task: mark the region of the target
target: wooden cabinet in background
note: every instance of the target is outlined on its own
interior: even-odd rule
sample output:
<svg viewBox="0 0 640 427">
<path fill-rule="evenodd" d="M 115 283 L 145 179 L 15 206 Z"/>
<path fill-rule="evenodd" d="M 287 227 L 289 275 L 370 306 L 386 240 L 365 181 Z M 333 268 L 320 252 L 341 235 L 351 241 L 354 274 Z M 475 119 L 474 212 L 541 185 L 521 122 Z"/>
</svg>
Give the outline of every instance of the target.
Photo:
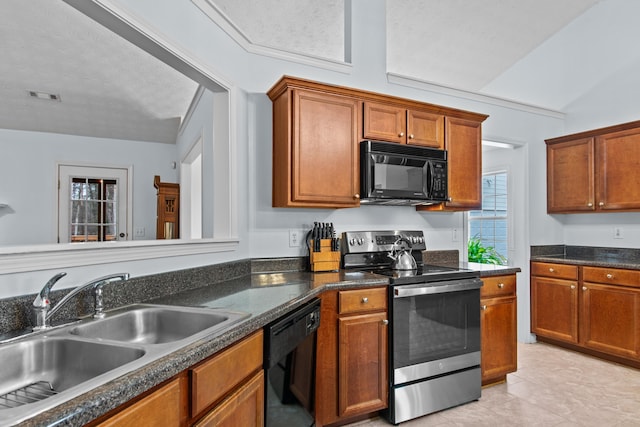
<svg viewBox="0 0 640 427">
<path fill-rule="evenodd" d="M 594 161 L 593 138 L 585 138 L 551 145 L 547 145 L 547 213 L 553 213 L 588 211 L 594 210 Z"/>
<path fill-rule="evenodd" d="M 547 146 L 547 213 L 566 213 L 632 211 L 640 211 L 640 121 L 638 121 L 546 140 Z"/>
<path fill-rule="evenodd" d="M 365 102 L 363 116 L 364 121 L 363 130 L 363 138 L 367 139 L 401 143 L 444 149 L 444 115 L 413 109 L 408 109 L 402 106 L 371 102 Z"/>
<path fill-rule="evenodd" d="M 640 288 L 640 271 L 590 267 L 583 267 L 583 280 L 581 288 L 582 299 L 580 325 L 581 343 L 588 348 L 627 358 L 640 359 Z"/>
<path fill-rule="evenodd" d="M 578 343 L 578 268 L 574 266 L 546 263 L 531 263 L 531 331 L 536 335 L 570 343 Z"/>
<path fill-rule="evenodd" d="M 320 426 L 342 422 L 386 408 L 388 404 L 388 353 L 387 288 L 370 288 L 366 289 L 325 292 L 321 298 L 321 325 L 318 331 L 316 374 L 316 425 Z"/>
<path fill-rule="evenodd" d="M 156 239 L 177 239 L 181 236 L 179 230 L 180 224 L 179 220 L 180 200 L 180 185 L 176 183 L 172 183 L 160 182 L 160 176 L 154 176 L 154 186 L 157 190 L 157 216 Z"/>
<path fill-rule="evenodd" d="M 531 262 L 531 314 L 532 332 L 536 334 L 539 340 L 559 344 L 566 344 L 574 349 L 635 366 L 640 368 L 640 271 L 621 269 Z"/>
<path fill-rule="evenodd" d="M 273 102 L 273 161 L 272 206 L 277 207 L 319 207 L 334 208 L 359 206 L 360 179 L 359 174 L 359 140 L 360 102 L 352 97 L 328 93 L 314 90 L 289 87 L 274 94 L 270 92 Z"/>
<path fill-rule="evenodd" d="M 517 371 L 517 314 L 516 275 L 508 275 L 482 278 L 483 286 L 481 290 L 481 349 L 482 359 L 481 363 L 482 383 L 484 385 L 506 381 L 506 374 Z"/>
</svg>

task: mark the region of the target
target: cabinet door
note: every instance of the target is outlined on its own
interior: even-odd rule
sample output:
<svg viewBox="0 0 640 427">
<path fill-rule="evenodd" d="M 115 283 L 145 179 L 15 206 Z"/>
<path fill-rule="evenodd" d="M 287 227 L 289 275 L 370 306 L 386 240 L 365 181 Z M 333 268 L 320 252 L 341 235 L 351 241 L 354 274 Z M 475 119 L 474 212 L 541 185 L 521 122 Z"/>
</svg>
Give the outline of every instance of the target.
<svg viewBox="0 0 640 427">
<path fill-rule="evenodd" d="M 640 210 L 640 129 L 632 129 L 609 134 L 596 138 L 596 152 L 597 202 L 599 210 Z"/>
<path fill-rule="evenodd" d="M 573 281 L 554 279 L 536 276 L 531 276 L 531 329 L 533 333 L 545 337 L 573 343 L 578 343 L 578 295 L 577 282 Z"/>
<path fill-rule="evenodd" d="M 425 146 L 440 149 L 444 149 L 444 133 L 445 123 L 444 116 L 436 114 L 413 110 L 407 110 L 407 144 Z"/>
<path fill-rule="evenodd" d="M 486 299 L 481 300 L 481 352 L 482 356 L 481 367 L 483 384 L 504 379 L 506 374 L 517 370 L 517 320 L 516 297 L 502 297 L 498 298 Z"/>
<path fill-rule="evenodd" d="M 254 427 L 260 427 L 264 426 L 264 396 L 265 392 L 264 379 L 264 373 L 262 370 L 249 381 L 219 404 L 201 420 L 194 424 L 195 427 L 235 427 L 239 426 Z"/>
<path fill-rule="evenodd" d="M 339 348 L 338 353 L 338 414 L 342 417 L 346 417 L 369 413 L 387 407 L 388 403 L 387 342 L 387 316 L 385 312 L 379 312 L 370 314 L 347 316 L 338 319 Z"/>
<path fill-rule="evenodd" d="M 585 282 L 582 288 L 581 342 L 586 347 L 616 355 L 627 357 L 638 358 L 640 349 L 640 328 L 639 315 L 640 291 L 618 286 L 603 285 Z"/>
<path fill-rule="evenodd" d="M 328 207 L 353 207 L 359 205 L 359 150 L 358 143 L 359 101 L 348 97 L 303 90 L 294 90 L 293 95 L 292 147 L 291 156 L 291 206 Z M 274 194 L 274 202 L 279 197 Z"/>
<path fill-rule="evenodd" d="M 401 143 L 406 143 L 406 138 L 405 134 L 406 128 L 406 109 L 399 107 L 371 102 L 364 102 L 364 120 L 363 135 L 365 139 L 369 139 Z"/>
<path fill-rule="evenodd" d="M 467 210 L 481 208 L 482 187 L 481 185 L 482 167 L 481 122 L 446 117 L 445 136 L 445 147 L 448 152 L 448 192 L 451 200 L 446 203 L 446 208 L 462 209 Z"/>
<path fill-rule="evenodd" d="M 98 424 L 101 427 L 119 427 L 151 425 L 173 426 L 178 427 L 184 425 L 187 415 L 185 399 L 187 393 L 183 385 L 186 381 L 186 377 L 181 377 L 175 379 L 128 407 L 117 413 L 117 414 Z"/>
<path fill-rule="evenodd" d="M 573 141 L 547 145 L 547 213 L 558 213 L 584 211 L 591 211 L 595 210 L 594 175 L 594 147 L 593 138 L 586 138 Z"/>
</svg>

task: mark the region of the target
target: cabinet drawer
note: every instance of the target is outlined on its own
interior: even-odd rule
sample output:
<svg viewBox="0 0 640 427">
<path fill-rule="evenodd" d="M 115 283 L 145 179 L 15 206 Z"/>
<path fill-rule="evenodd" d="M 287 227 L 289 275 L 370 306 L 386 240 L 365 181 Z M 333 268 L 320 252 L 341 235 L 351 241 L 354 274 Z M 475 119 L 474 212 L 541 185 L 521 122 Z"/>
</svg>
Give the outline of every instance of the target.
<svg viewBox="0 0 640 427">
<path fill-rule="evenodd" d="M 578 276 L 578 267 L 573 265 L 552 263 L 532 262 L 531 265 L 531 275 L 573 280 L 577 280 Z"/>
<path fill-rule="evenodd" d="M 263 333 L 260 331 L 216 355 L 202 362 L 191 369 L 191 389 L 192 395 L 191 416 L 195 417 L 212 404 L 217 401 L 261 367 L 263 362 Z"/>
<path fill-rule="evenodd" d="M 99 424 L 98 427 L 122 427 L 138 425 L 154 425 L 177 426 L 183 422 L 182 418 L 186 415 L 185 407 L 181 405 L 183 401 L 182 395 L 187 390 L 182 391 L 183 378 L 178 378 L 171 381 L 154 392 Z M 186 376 L 183 381 L 186 383 Z"/>
<path fill-rule="evenodd" d="M 516 291 L 516 275 L 504 275 L 506 276 L 487 277 L 482 279 L 483 285 L 481 289 L 481 298 L 502 296 L 515 295 Z"/>
<path fill-rule="evenodd" d="M 386 310 L 387 306 L 387 288 L 373 288 L 358 290 L 339 291 L 339 314 L 344 314 L 365 312 L 375 310 Z"/>
<path fill-rule="evenodd" d="M 640 287 L 640 270 L 632 270 L 597 267 L 583 267 L 583 282 L 589 282 L 624 285 L 629 286 Z"/>
</svg>

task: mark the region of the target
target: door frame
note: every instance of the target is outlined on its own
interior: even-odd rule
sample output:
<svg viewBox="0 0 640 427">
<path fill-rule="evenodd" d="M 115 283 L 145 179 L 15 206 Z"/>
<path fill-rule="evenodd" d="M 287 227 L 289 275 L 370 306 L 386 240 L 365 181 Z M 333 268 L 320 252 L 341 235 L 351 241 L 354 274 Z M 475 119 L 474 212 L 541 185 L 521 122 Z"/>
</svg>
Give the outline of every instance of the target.
<svg viewBox="0 0 640 427">
<path fill-rule="evenodd" d="M 61 194 L 63 185 L 62 178 L 62 172 L 64 168 L 76 169 L 79 171 L 78 175 L 87 176 L 95 178 L 112 178 L 121 179 L 114 174 L 109 176 L 109 171 L 118 171 L 125 174 L 126 178 L 126 185 L 119 187 L 126 189 L 126 194 L 124 198 L 126 202 L 125 211 L 125 238 L 116 240 L 133 240 L 133 218 L 132 214 L 133 210 L 133 166 L 128 166 L 79 162 L 58 162 L 55 169 L 57 186 L 56 209 L 55 208 L 56 224 L 56 240 L 59 244 L 62 238 L 61 233 L 63 229 L 61 222 L 62 217 L 61 210 L 63 207 L 61 198 Z M 88 175 L 80 171 L 86 172 L 87 170 L 96 172 L 92 175 Z M 63 243 L 68 243 L 65 238 Z"/>
</svg>

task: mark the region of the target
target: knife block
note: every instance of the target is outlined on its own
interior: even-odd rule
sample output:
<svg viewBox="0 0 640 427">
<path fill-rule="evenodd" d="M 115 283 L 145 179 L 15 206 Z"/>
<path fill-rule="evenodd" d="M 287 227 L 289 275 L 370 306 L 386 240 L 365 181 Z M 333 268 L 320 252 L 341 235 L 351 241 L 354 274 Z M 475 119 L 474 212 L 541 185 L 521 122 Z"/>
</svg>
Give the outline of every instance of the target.
<svg viewBox="0 0 640 427">
<path fill-rule="evenodd" d="M 310 240 L 310 267 L 312 272 L 331 271 L 338 271 L 340 266 L 340 251 L 331 251 L 331 239 L 320 239 L 320 252 L 313 252 L 314 244 L 314 240 Z"/>
</svg>

